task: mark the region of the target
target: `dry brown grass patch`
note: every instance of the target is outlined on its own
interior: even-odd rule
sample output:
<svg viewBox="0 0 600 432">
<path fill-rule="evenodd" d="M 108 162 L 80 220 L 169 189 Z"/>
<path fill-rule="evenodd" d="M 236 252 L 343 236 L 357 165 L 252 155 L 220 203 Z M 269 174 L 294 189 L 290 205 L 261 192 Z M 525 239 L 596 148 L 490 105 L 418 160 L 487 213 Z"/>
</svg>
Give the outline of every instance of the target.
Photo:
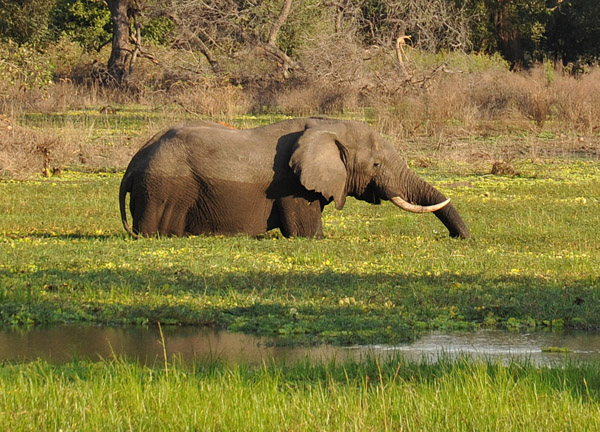
<svg viewBox="0 0 600 432">
<path fill-rule="evenodd" d="M 11 177 L 27 176 L 36 173 L 47 175 L 59 171 L 68 163 L 78 159 L 79 149 L 70 141 L 65 139 L 62 134 L 53 133 L 48 131 L 40 131 L 19 126 L 10 118 L 5 116 L 0 119 L 0 175 Z"/>
<path fill-rule="evenodd" d="M 600 69 L 596 68 L 588 74 L 583 75 L 578 78 L 562 75 L 558 76 L 553 85 L 555 93 L 555 103 L 556 115 L 559 121 L 565 124 L 567 129 L 580 131 L 591 134 L 600 130 Z"/>
<path fill-rule="evenodd" d="M 172 88 L 167 97 L 182 108 L 186 112 L 196 117 L 204 117 L 221 118 L 231 122 L 237 116 L 249 113 L 250 109 L 250 102 L 241 87 L 225 84 L 214 84 L 211 79 L 200 83 L 188 84 L 181 84 Z"/>
<path fill-rule="evenodd" d="M 13 117 L 0 116 L 0 177 L 15 178 L 26 178 L 40 174 L 46 176 L 57 174 L 66 169 L 102 170 L 121 169 L 125 167 L 135 152 L 137 145 L 132 146 L 130 142 L 126 140 L 118 145 L 108 145 L 102 142 L 91 143 L 90 135 L 93 131 L 82 129 L 75 126 L 65 126 L 59 129 L 47 127 L 41 129 L 37 128 L 20 126 Z"/>
</svg>

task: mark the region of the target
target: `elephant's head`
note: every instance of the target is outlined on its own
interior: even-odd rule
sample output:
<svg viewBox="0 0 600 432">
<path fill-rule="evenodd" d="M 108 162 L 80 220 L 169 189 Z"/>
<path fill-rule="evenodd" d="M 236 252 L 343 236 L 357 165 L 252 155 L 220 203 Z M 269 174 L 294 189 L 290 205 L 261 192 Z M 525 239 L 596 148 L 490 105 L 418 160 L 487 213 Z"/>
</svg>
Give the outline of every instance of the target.
<svg viewBox="0 0 600 432">
<path fill-rule="evenodd" d="M 372 203 L 378 204 L 382 200 L 389 200 L 402 209 L 418 213 L 433 212 L 444 223 L 452 237 L 468 238 L 470 234 L 468 229 L 453 206 L 442 193 L 413 173 L 395 149 L 379 134 L 363 123 L 348 121 L 313 119 L 308 121 L 306 129 L 295 144 L 290 161 L 290 166 L 306 189 L 317 191 L 329 200 L 333 199 L 337 209 L 343 209 L 347 195 Z"/>
</svg>

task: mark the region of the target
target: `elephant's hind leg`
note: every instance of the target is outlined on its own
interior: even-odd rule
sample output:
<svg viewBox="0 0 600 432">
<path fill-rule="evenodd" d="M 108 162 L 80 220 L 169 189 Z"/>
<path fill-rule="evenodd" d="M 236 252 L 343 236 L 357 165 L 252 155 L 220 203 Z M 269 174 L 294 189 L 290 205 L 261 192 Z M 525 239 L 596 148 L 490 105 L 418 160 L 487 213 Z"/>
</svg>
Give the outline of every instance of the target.
<svg viewBox="0 0 600 432">
<path fill-rule="evenodd" d="M 317 199 L 310 201 L 305 198 L 299 197 L 284 197 L 276 200 L 276 207 L 279 214 L 280 230 L 285 237 L 308 237 L 323 238 L 322 220 L 321 218 L 322 212 L 322 203 Z"/>
<path fill-rule="evenodd" d="M 159 224 L 159 228 L 158 230 L 161 235 L 170 236 L 182 236 L 186 234 L 185 230 L 186 226 L 186 217 L 188 209 L 174 203 L 167 203 L 162 213 Z"/>
<path fill-rule="evenodd" d="M 152 236 L 158 233 L 158 223 L 159 217 L 155 204 L 148 197 L 144 190 L 140 188 L 136 189 L 135 186 L 131 193 L 130 209 L 132 216 L 132 228 L 135 233 L 144 236 Z"/>
<path fill-rule="evenodd" d="M 143 213 L 136 217 L 134 215 L 134 230 L 139 234 L 150 237 L 155 235 L 168 236 L 182 236 L 186 234 L 185 230 L 186 210 L 170 203 L 162 204 L 150 203 L 145 206 Z"/>
<path fill-rule="evenodd" d="M 161 235 L 166 236 L 181 236 L 186 235 L 186 223 L 187 215 L 194 203 L 197 195 L 197 186 L 191 177 L 162 177 L 157 175 L 146 177 L 144 182 L 134 186 L 131 199 L 136 201 L 132 211 L 134 222 L 134 230 L 145 236 Z"/>
<path fill-rule="evenodd" d="M 149 237 L 159 234 L 162 235 L 184 235 L 185 221 L 185 211 L 179 211 L 178 206 L 168 201 L 154 197 L 149 197 L 144 193 L 138 193 L 132 196 L 131 211 L 133 218 L 133 230 L 138 234 Z"/>
</svg>

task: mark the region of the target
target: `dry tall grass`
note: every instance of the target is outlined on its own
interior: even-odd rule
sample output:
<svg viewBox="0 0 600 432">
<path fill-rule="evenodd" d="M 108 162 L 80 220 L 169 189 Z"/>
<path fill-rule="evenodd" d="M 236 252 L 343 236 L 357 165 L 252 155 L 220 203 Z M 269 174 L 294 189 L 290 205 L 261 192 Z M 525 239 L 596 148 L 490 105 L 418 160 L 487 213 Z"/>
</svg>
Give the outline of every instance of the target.
<svg viewBox="0 0 600 432">
<path fill-rule="evenodd" d="M 232 122 L 241 115 L 268 111 L 297 116 L 327 114 L 366 120 L 409 153 L 471 160 L 479 158 L 489 162 L 511 159 L 510 153 L 532 158 L 581 152 L 596 157 L 600 157 L 600 67 L 576 77 L 545 64 L 528 71 L 512 72 L 501 62 L 477 56 L 450 54 L 443 57 L 412 51 L 407 56 L 408 61 L 400 64 L 393 50 L 376 47 L 365 49 L 342 40 L 319 41 L 321 49 L 301 54 L 303 67 L 291 78 L 254 79 L 235 85 L 227 80 L 209 75 L 198 60 L 196 65 L 180 54 L 169 59 L 169 66 L 149 65 L 136 71 L 136 85 L 127 90 L 104 87 L 94 81 L 64 77 L 40 89 L 17 82 L 0 81 L 0 176 L 11 176 L 53 171 L 76 165 L 93 169 L 124 168 L 130 156 L 147 138 L 170 122 L 183 118 L 200 117 Z M 26 113 L 66 113 L 73 110 L 107 110 L 133 104 L 161 112 L 160 120 L 138 133 L 124 132 L 118 139 L 119 131 L 103 140 L 94 129 L 103 125 L 87 124 L 84 128 L 66 123 L 60 130 L 28 126 L 23 120 Z M 81 66 L 73 65 L 71 72 L 81 73 Z M 474 136 L 489 137 L 483 140 L 472 140 Z"/>
<path fill-rule="evenodd" d="M 28 128 L 20 127 L 11 117 L 1 116 L 0 121 L 0 175 L 12 177 L 31 174 L 35 172 L 50 175 L 58 170 L 67 163 L 74 162 L 78 155 L 78 150 L 75 143 L 76 141 L 60 135 Z"/>
<path fill-rule="evenodd" d="M 551 80 L 546 76 L 543 65 L 526 72 L 514 72 L 500 70 L 445 76 L 436 80 L 427 91 L 399 96 L 389 104 L 393 109 L 381 108 L 378 121 L 393 124 L 389 116 L 396 117 L 397 128 L 386 128 L 395 135 L 403 133 L 429 135 L 436 134 L 442 129 L 459 125 L 467 131 L 476 132 L 482 124 L 491 121 L 514 122 L 514 129 L 520 129 L 525 124 L 528 129 L 539 130 L 543 128 L 550 130 L 573 131 L 588 134 L 594 134 L 600 131 L 600 68 L 578 78 L 557 72 Z"/>
</svg>

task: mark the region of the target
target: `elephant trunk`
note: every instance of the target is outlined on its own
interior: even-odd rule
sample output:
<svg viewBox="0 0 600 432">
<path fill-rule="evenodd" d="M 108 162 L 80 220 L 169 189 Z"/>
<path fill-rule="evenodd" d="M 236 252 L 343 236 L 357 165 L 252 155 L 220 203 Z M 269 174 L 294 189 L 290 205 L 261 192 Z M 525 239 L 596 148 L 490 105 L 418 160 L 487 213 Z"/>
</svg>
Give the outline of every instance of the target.
<svg viewBox="0 0 600 432">
<path fill-rule="evenodd" d="M 425 208 L 432 206 L 433 211 L 436 216 L 447 228 L 451 237 L 467 238 L 470 237 L 470 233 L 466 225 L 452 204 L 447 202 L 447 198 L 442 193 L 425 181 L 420 178 L 410 170 L 406 169 L 403 176 L 399 190 L 404 192 L 397 194 L 406 201 L 416 204 Z M 394 193 L 388 195 L 393 202 Z"/>
<path fill-rule="evenodd" d="M 448 204 L 448 205 L 434 213 L 442 222 L 446 227 L 449 231 L 450 236 L 455 238 L 457 237 L 465 239 L 470 237 L 470 232 L 466 225 L 452 204 Z"/>
<path fill-rule="evenodd" d="M 415 174 L 409 171 L 409 182 L 410 184 L 408 196 L 408 200 L 418 203 L 424 206 L 431 205 L 445 201 L 446 197 L 438 190 L 425 181 L 420 178 Z M 436 216 L 447 228 L 451 237 L 468 238 L 470 233 L 466 225 L 452 204 L 450 203 L 442 208 L 434 212 Z"/>
</svg>

